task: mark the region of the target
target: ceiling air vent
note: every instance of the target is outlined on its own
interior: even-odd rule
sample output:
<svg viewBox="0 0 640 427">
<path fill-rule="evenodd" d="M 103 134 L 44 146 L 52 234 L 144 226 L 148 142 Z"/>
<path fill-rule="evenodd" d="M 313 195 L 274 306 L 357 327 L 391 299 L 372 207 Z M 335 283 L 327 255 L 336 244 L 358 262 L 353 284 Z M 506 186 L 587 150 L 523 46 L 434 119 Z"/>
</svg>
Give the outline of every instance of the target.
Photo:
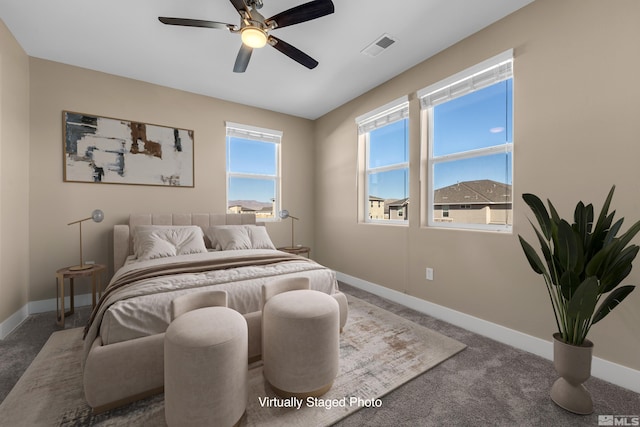
<svg viewBox="0 0 640 427">
<path fill-rule="evenodd" d="M 397 41 L 387 34 L 384 34 L 360 52 L 366 55 L 373 57 L 377 56 Z"/>
</svg>

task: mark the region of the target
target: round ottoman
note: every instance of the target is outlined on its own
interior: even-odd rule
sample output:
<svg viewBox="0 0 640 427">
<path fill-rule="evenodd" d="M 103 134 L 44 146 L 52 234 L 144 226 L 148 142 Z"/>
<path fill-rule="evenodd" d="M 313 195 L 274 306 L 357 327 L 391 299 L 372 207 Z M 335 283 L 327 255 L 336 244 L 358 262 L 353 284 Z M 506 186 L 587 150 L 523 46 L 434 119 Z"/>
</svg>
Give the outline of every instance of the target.
<svg viewBox="0 0 640 427">
<path fill-rule="evenodd" d="M 324 293 L 311 290 L 295 290 L 278 294 L 267 300 L 263 308 L 263 371 L 265 379 L 279 396 L 303 398 L 322 395 L 330 389 L 338 372 L 339 358 L 339 305 L 335 299 Z"/>
<path fill-rule="evenodd" d="M 168 426 L 232 426 L 240 420 L 246 408 L 248 397 L 247 377 L 248 373 L 248 346 L 247 325 L 243 316 L 234 310 L 224 307 L 210 307 L 194 310 L 183 314 L 170 323 L 165 335 L 164 348 L 165 418 Z"/>
</svg>

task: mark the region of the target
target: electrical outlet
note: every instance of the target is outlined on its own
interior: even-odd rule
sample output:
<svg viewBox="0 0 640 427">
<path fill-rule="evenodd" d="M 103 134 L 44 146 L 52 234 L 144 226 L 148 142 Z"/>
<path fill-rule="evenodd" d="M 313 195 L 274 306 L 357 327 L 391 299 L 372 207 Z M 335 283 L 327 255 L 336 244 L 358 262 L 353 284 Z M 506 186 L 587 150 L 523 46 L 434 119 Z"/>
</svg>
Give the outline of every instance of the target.
<svg viewBox="0 0 640 427">
<path fill-rule="evenodd" d="M 433 280 L 433 268 L 428 268 L 427 266 L 426 271 L 426 280 Z"/>
</svg>

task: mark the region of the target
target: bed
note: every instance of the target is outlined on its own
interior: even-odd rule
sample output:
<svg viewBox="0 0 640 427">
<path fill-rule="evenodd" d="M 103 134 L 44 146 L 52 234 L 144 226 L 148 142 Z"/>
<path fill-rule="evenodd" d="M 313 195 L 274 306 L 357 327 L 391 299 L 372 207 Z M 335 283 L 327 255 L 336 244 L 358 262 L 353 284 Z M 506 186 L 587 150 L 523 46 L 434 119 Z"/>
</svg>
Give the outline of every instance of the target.
<svg viewBox="0 0 640 427">
<path fill-rule="evenodd" d="M 84 349 L 82 357 L 83 381 L 86 400 L 96 413 L 163 391 L 164 378 L 163 353 L 164 333 L 170 321 L 170 306 L 173 299 L 186 293 L 220 290 L 227 291 L 229 306 L 243 314 L 247 321 L 249 336 L 249 361 L 259 360 L 261 351 L 261 285 L 277 278 L 303 276 L 309 278 L 311 288 L 332 295 L 340 305 L 341 329 L 346 322 L 348 309 L 346 297 L 339 291 L 335 272 L 309 259 L 276 250 L 263 227 L 252 214 L 205 214 L 132 214 L 127 225 L 115 225 L 113 232 L 113 249 L 114 275 L 93 312 L 84 332 Z"/>
</svg>

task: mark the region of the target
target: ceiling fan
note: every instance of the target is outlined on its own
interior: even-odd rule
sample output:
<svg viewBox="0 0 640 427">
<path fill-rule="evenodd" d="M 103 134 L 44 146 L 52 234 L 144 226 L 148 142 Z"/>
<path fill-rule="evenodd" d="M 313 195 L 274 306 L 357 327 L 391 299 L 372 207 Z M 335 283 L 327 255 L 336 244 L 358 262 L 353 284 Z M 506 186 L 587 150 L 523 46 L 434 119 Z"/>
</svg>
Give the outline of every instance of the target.
<svg viewBox="0 0 640 427">
<path fill-rule="evenodd" d="M 268 44 L 272 46 L 282 53 L 306 67 L 312 69 L 319 65 L 317 61 L 305 53 L 280 39 L 269 34 L 273 30 L 315 19 L 330 14 L 334 12 L 334 6 L 331 0 L 314 0 L 284 11 L 269 18 L 265 18 L 258 11 L 263 5 L 263 0 L 229 0 L 241 16 L 241 22 L 239 26 L 220 22 L 191 19 L 164 17 L 159 17 L 160 22 L 170 25 L 197 27 L 220 29 L 225 29 L 233 33 L 240 33 L 243 42 L 236 58 L 233 71 L 240 74 L 246 70 L 254 48 L 260 48 Z"/>
</svg>

